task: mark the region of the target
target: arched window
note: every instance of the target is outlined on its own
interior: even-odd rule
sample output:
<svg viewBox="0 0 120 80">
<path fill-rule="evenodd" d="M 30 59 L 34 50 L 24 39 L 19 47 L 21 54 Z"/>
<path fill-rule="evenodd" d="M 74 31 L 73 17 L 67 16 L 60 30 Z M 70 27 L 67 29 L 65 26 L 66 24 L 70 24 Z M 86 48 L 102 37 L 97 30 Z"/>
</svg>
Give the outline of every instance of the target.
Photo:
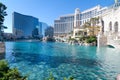
<svg viewBox="0 0 120 80">
<path fill-rule="evenodd" d="M 104 21 L 102 19 L 102 32 L 104 32 Z"/>
<path fill-rule="evenodd" d="M 112 22 L 110 22 L 109 25 L 109 31 L 112 31 Z"/>
<path fill-rule="evenodd" d="M 114 27 L 114 32 L 118 32 L 118 22 L 115 22 Z"/>
</svg>

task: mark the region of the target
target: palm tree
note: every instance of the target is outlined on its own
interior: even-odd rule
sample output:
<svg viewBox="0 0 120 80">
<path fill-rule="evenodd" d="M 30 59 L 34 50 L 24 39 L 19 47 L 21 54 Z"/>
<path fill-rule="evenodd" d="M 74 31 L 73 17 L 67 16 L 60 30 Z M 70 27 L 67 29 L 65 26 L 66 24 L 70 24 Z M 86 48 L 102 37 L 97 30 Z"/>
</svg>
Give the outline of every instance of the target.
<svg viewBox="0 0 120 80">
<path fill-rule="evenodd" d="M 4 29 L 8 28 L 7 27 L 3 25 L 4 19 L 5 21 L 5 16 L 7 16 L 6 10 L 7 8 L 4 4 L 0 3 L 0 41 L 4 40 L 3 39 L 3 35 Z"/>
</svg>

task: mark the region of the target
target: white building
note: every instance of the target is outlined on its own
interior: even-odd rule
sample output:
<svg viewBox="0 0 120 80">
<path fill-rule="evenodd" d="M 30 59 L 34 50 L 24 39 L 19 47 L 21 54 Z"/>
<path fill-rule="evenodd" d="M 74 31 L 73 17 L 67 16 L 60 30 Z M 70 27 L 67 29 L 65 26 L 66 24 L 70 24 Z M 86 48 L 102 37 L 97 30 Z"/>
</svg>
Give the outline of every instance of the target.
<svg viewBox="0 0 120 80">
<path fill-rule="evenodd" d="M 64 35 L 70 33 L 72 30 L 73 32 L 74 22 L 74 14 L 68 14 L 70 15 L 61 16 L 60 19 L 54 21 L 54 33 L 56 36 L 59 35 Z"/>
<path fill-rule="evenodd" d="M 99 17 L 100 21 L 99 27 L 100 26 L 101 26 L 101 30 L 99 35 L 98 36 L 98 45 L 113 45 L 117 46 L 116 45 L 120 47 L 120 4 L 119 0 L 115 0 L 115 3 L 111 6 L 106 7 L 102 7 L 99 5 L 92 8 L 86 10 L 82 12 L 77 8 L 75 9 L 75 13 L 68 15 L 62 16 L 57 20 L 54 21 L 54 26 L 55 30 L 54 32 L 55 36 L 61 36 L 61 34 L 67 34 L 62 36 L 64 36 L 68 35 L 71 32 L 73 32 L 73 37 L 74 39 L 77 35 L 75 34 L 79 31 L 80 31 L 84 30 L 82 28 L 82 24 L 83 26 L 86 22 L 90 21 L 91 18 Z"/>
<path fill-rule="evenodd" d="M 101 26 L 101 32 L 98 36 L 98 45 L 100 46 L 107 45 L 111 45 L 115 47 L 120 47 L 120 2 L 117 0 L 115 0 L 115 4 L 111 5 L 113 6 L 108 7 L 108 9 L 104 12 L 105 13 L 101 15 L 101 22 L 102 26 L 101 24 L 102 28 Z"/>
<path fill-rule="evenodd" d="M 62 16 L 60 16 L 60 18 L 54 21 L 54 32 L 55 36 L 62 36 L 60 35 L 65 36 L 69 34 L 69 33 L 74 32 L 74 29 L 80 28 L 83 24 L 89 21 L 90 21 L 91 18 L 97 17 L 104 13 L 107 9 L 107 7 L 102 7 L 99 5 L 98 5 L 94 7 L 89 9 L 82 12 L 80 12 L 79 8 L 77 8 L 75 9 L 75 13 Z"/>
</svg>

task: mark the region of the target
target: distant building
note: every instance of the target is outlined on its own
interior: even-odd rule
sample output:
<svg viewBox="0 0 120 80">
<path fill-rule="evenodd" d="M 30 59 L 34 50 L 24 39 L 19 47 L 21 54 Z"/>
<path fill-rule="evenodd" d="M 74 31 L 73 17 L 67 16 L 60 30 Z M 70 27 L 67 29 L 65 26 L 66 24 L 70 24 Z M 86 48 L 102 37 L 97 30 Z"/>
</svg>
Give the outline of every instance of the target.
<svg viewBox="0 0 120 80">
<path fill-rule="evenodd" d="M 43 36 L 42 31 L 42 22 L 39 22 L 39 28 L 38 29 L 40 36 Z"/>
<path fill-rule="evenodd" d="M 3 36 L 4 40 L 14 40 L 14 36 L 15 37 L 12 33 L 4 33 Z"/>
<path fill-rule="evenodd" d="M 55 36 L 60 36 L 65 35 L 73 31 L 74 25 L 74 14 L 70 14 L 68 15 L 62 16 L 57 20 L 54 21 L 54 32 Z"/>
<path fill-rule="evenodd" d="M 45 37 L 49 37 L 52 38 L 54 34 L 54 28 L 50 26 L 51 27 L 47 27 L 45 30 Z"/>
<path fill-rule="evenodd" d="M 16 37 L 17 38 L 25 37 L 26 38 L 32 37 L 32 33 L 35 28 L 38 27 L 39 27 L 39 22 L 38 18 L 36 18 L 32 16 L 25 15 L 15 12 L 13 14 L 13 25 L 12 23 L 13 27 L 13 33 Z"/>
<path fill-rule="evenodd" d="M 48 25 L 46 23 L 42 22 L 42 35 L 45 36 L 45 31 L 48 27 Z"/>
</svg>

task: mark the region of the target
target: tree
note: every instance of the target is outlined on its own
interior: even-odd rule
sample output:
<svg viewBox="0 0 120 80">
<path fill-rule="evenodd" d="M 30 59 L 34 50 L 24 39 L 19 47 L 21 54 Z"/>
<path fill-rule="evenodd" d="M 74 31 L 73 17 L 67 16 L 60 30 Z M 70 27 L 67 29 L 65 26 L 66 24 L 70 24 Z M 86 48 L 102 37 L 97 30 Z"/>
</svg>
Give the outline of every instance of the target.
<svg viewBox="0 0 120 80">
<path fill-rule="evenodd" d="M 47 80 L 56 80 L 56 79 L 52 73 L 50 73 L 48 77 L 44 79 Z M 74 80 L 74 77 L 70 76 L 69 78 L 64 77 L 63 80 Z M 59 78 L 58 80 L 60 80 Z"/>
<path fill-rule="evenodd" d="M 99 17 L 94 17 L 96 18 L 91 18 L 90 21 L 86 22 L 83 26 L 84 28 L 89 30 L 89 33 L 87 33 L 91 36 L 96 36 L 97 33 L 98 35 L 98 33 L 100 29 L 101 28 L 97 25 L 99 22 Z"/>
<path fill-rule="evenodd" d="M 6 10 L 7 8 L 4 4 L 0 3 L 0 38 L 1 42 L 3 39 L 3 35 L 4 29 L 8 28 L 7 27 L 3 25 L 4 19 L 5 21 L 5 16 L 7 16 Z"/>
<path fill-rule="evenodd" d="M 87 22 L 81 27 L 86 28 L 87 28 L 91 26 L 91 24 L 89 20 L 88 22 Z"/>
<path fill-rule="evenodd" d="M 96 31 L 98 32 L 99 30 L 99 26 L 96 25 L 99 23 L 99 17 L 94 17 L 96 18 L 91 18 L 90 21 L 92 30 L 90 31 L 92 31 L 92 35 L 95 36 L 96 34 L 95 30 Z"/>
</svg>

